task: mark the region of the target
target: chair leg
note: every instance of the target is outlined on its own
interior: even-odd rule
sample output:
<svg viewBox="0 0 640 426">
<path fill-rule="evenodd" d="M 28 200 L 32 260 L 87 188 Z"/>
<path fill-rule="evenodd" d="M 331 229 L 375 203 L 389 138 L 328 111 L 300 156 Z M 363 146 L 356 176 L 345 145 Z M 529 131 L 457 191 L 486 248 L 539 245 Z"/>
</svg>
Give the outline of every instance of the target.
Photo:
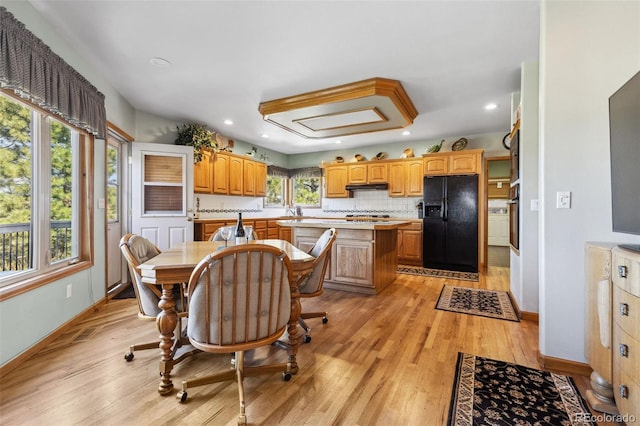
<svg viewBox="0 0 640 426">
<path fill-rule="evenodd" d="M 311 341 L 311 337 L 309 333 L 311 329 L 303 319 L 318 318 L 322 318 L 323 325 L 328 322 L 327 312 L 308 312 L 306 313 L 304 312 L 300 314 L 299 321 L 299 325 L 305 330 L 305 335 L 303 341 L 304 343 L 308 343 Z"/>
<path fill-rule="evenodd" d="M 238 425 L 246 425 L 245 401 L 243 381 L 244 377 L 244 351 L 240 351 L 236 353 L 236 357 L 235 366 L 238 385 L 239 400 L 240 408 L 240 413 L 238 419 Z"/>
</svg>

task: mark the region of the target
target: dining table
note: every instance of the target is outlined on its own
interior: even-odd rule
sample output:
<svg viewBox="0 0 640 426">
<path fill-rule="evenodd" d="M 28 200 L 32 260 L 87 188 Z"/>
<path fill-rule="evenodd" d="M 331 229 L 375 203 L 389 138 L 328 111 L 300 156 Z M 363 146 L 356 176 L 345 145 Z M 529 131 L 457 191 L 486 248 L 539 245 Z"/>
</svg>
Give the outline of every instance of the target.
<svg viewBox="0 0 640 426">
<path fill-rule="evenodd" d="M 174 297 L 174 286 L 187 283 L 194 268 L 207 255 L 235 244 L 231 241 L 194 241 L 181 243 L 140 264 L 138 268 L 143 283 L 162 287 L 162 295 L 158 304 L 161 311 L 157 317 L 156 322 L 160 335 L 159 347 L 161 351 L 161 358 L 159 366 L 161 381 L 157 392 L 163 395 L 171 393 L 174 387 L 171 378 L 173 366 L 199 351 L 191 346 L 183 330 L 178 329 L 179 336 L 174 334 L 180 321 Z M 299 372 L 296 356 L 303 333 L 298 332 L 298 323 L 301 311 L 299 284 L 312 269 L 314 257 L 285 240 L 272 239 L 248 240 L 245 244 L 264 244 L 278 248 L 284 251 L 291 261 L 294 278 L 290 279 L 291 299 L 291 313 L 287 328 L 287 339 L 278 343 L 286 348 L 288 353 L 287 372 L 293 374 Z"/>
</svg>

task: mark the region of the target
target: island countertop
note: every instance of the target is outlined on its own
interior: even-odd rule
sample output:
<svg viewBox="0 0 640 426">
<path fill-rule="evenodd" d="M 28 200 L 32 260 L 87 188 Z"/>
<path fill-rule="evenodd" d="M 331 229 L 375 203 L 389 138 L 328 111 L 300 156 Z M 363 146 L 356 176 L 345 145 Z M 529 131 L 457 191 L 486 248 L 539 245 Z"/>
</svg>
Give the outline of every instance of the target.
<svg viewBox="0 0 640 426">
<path fill-rule="evenodd" d="M 282 220 L 277 221 L 277 224 L 281 226 L 297 228 L 329 228 L 344 229 L 377 230 L 388 230 L 395 229 L 410 224 L 410 221 L 394 220 L 388 220 L 346 219 L 304 219 Z"/>
</svg>

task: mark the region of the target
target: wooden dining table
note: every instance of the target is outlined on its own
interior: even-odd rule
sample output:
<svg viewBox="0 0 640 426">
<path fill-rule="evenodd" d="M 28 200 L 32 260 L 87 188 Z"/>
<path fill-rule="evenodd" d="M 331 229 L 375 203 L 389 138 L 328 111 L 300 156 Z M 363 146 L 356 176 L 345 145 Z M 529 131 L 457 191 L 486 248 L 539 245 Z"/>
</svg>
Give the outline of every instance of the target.
<svg viewBox="0 0 640 426">
<path fill-rule="evenodd" d="M 173 289 L 175 285 L 188 282 L 191 274 L 198 262 L 211 253 L 225 248 L 225 242 L 203 241 L 183 243 L 169 249 L 138 266 L 143 282 L 148 285 L 162 286 L 162 295 L 158 305 L 161 309 L 156 321 L 160 335 L 159 347 L 161 351 L 160 369 L 161 381 L 157 392 L 163 395 L 169 394 L 174 389 L 170 374 L 173 366 L 192 354 L 199 352 L 189 345 L 188 338 L 179 330 L 180 335 L 175 336 L 174 331 L 179 323 Z M 265 240 L 249 240 L 246 244 L 266 244 L 283 250 L 290 259 L 294 276 L 290 281 L 291 295 L 291 313 L 287 328 L 288 340 L 281 343 L 285 346 L 288 352 L 287 372 L 293 374 L 299 372 L 296 358 L 298 347 L 303 334 L 298 332 L 298 322 L 301 311 L 299 283 L 312 269 L 314 257 L 299 249 L 285 240 L 267 239 Z"/>
</svg>

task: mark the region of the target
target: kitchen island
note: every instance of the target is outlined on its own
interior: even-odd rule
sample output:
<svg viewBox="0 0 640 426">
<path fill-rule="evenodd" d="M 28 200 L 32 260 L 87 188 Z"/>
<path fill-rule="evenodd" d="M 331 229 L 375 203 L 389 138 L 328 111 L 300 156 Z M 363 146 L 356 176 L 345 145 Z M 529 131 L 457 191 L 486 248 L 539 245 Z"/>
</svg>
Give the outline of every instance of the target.
<svg viewBox="0 0 640 426">
<path fill-rule="evenodd" d="M 373 220 L 361 219 L 351 220 L 329 219 L 294 219 L 292 220 L 281 220 L 277 222 L 280 227 L 288 227 L 292 229 L 292 243 L 297 247 L 305 251 L 310 250 L 319 237 L 326 229 L 335 228 L 337 232 L 337 237 L 332 248 L 330 261 L 324 286 L 330 288 L 367 294 L 377 294 L 394 281 L 396 277 L 397 261 L 397 244 L 398 228 L 407 225 L 410 221 L 392 220 Z"/>
</svg>

